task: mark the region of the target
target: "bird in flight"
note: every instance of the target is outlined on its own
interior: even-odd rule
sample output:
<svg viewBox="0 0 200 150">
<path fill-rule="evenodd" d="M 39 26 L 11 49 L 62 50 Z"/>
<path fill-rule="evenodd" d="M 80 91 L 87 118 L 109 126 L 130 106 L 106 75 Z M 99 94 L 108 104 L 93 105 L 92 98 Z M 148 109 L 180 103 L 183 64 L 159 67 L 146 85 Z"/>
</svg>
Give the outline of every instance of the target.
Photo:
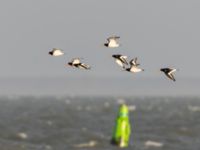
<svg viewBox="0 0 200 150">
<path fill-rule="evenodd" d="M 126 68 L 126 71 L 134 73 L 137 73 L 143 71 L 145 70 L 136 66 L 131 66 L 128 68 Z"/>
<path fill-rule="evenodd" d="M 68 61 L 68 65 L 74 67 L 81 69 L 86 69 L 87 70 L 92 68 L 88 65 L 84 63 L 81 63 L 80 58 L 73 58 L 69 63 Z"/>
<path fill-rule="evenodd" d="M 173 74 L 172 73 L 178 70 L 174 68 L 161 68 L 160 71 L 164 72 L 166 76 L 170 79 L 174 81 L 176 81 L 176 80 Z"/>
<path fill-rule="evenodd" d="M 50 55 L 55 56 L 59 56 L 64 55 L 64 53 L 61 49 L 55 48 L 53 48 L 49 53 Z"/>
<path fill-rule="evenodd" d="M 138 73 L 139 72 L 144 71 L 144 69 L 137 67 L 141 64 L 137 63 L 137 57 L 133 59 L 129 62 L 130 66 L 129 68 L 126 68 L 126 71 L 134 73 Z"/>
<path fill-rule="evenodd" d="M 104 44 L 104 46 L 111 48 L 116 48 L 120 46 L 119 42 L 118 44 L 118 39 L 121 37 L 117 36 L 113 36 L 108 38 L 107 39 L 107 43 Z"/>
</svg>

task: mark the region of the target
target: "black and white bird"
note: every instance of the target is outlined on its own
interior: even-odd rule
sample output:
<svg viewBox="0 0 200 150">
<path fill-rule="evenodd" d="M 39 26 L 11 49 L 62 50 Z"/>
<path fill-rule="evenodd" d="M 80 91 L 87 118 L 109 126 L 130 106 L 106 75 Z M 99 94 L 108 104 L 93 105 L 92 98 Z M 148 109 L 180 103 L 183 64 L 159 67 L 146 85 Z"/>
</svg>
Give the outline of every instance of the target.
<svg viewBox="0 0 200 150">
<path fill-rule="evenodd" d="M 59 56 L 64 55 L 64 53 L 61 49 L 55 48 L 53 48 L 52 51 L 49 52 L 50 55 L 55 56 Z"/>
<path fill-rule="evenodd" d="M 116 48 L 120 46 L 120 45 L 117 40 L 121 37 L 118 36 L 114 36 L 107 38 L 107 43 L 104 44 L 104 46 L 111 48 Z"/>
<path fill-rule="evenodd" d="M 174 68 L 161 68 L 160 71 L 164 72 L 166 76 L 170 79 L 174 81 L 176 81 L 176 80 L 173 74 L 172 73 L 178 70 Z"/>
<path fill-rule="evenodd" d="M 137 67 L 141 64 L 137 63 L 137 58 L 138 57 L 134 58 L 129 62 L 130 66 L 129 68 L 125 68 L 127 69 L 125 70 L 133 73 L 137 73 L 143 71 L 144 71 L 144 69 Z"/>
<path fill-rule="evenodd" d="M 129 64 L 128 63 L 126 59 L 127 59 L 127 56 L 125 56 L 120 54 L 116 54 L 111 56 L 115 59 L 115 62 L 120 66 L 124 68 L 126 67 L 124 66 Z"/>
<path fill-rule="evenodd" d="M 75 58 L 70 61 L 72 62 L 68 62 L 68 65 L 74 67 L 82 69 L 86 69 L 87 70 L 92 68 L 88 65 L 84 63 L 81 63 L 80 58 Z"/>
<path fill-rule="evenodd" d="M 129 67 L 131 68 L 126 68 L 126 71 L 133 73 L 137 73 L 145 70 L 136 66 L 132 65 L 132 66 Z"/>
<path fill-rule="evenodd" d="M 144 71 L 144 69 L 137 67 L 141 64 L 137 63 L 138 58 L 137 60 L 137 56 L 136 58 L 134 58 L 129 62 L 130 66 L 129 68 L 125 68 L 127 69 L 125 70 L 133 73 L 137 73 L 143 71 Z"/>
<path fill-rule="evenodd" d="M 73 66 L 74 66 L 81 63 L 80 58 L 73 58 L 69 63 L 68 61 L 68 65 Z"/>
<path fill-rule="evenodd" d="M 136 66 L 136 67 L 140 65 L 141 64 L 137 63 L 137 58 L 138 57 L 134 58 L 128 63 L 132 66 Z"/>
</svg>

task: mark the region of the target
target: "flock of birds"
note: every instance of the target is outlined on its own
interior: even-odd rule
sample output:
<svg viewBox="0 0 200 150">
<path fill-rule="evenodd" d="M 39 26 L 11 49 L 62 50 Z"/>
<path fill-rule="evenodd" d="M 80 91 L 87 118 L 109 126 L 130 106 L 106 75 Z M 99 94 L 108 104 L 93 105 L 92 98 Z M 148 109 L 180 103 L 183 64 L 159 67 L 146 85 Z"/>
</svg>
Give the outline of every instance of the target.
<svg viewBox="0 0 200 150">
<path fill-rule="evenodd" d="M 133 73 L 138 73 L 142 71 L 144 71 L 144 69 L 140 68 L 139 66 L 140 64 L 136 61 L 138 60 L 137 57 L 132 59 L 129 63 L 127 60 L 128 57 L 120 54 L 115 54 L 111 56 L 115 59 L 115 62 L 126 71 Z M 86 64 L 81 62 L 81 58 L 73 58 L 68 64 L 69 66 L 74 67 L 81 69 L 87 69 L 85 70 L 91 69 L 90 65 Z M 107 43 L 104 43 L 104 46 L 110 48 L 116 48 L 120 46 L 119 42 L 117 41 L 121 38 L 118 36 L 112 36 L 108 38 L 107 39 Z M 173 68 L 165 67 L 167 68 L 161 68 L 160 71 L 164 72 L 164 73 L 167 77 L 173 81 L 176 81 L 175 78 L 173 74 L 173 72 L 177 71 L 177 69 Z M 55 56 L 60 56 L 64 55 L 64 53 L 61 49 L 53 48 L 53 50 L 49 52 L 50 55 Z"/>
</svg>

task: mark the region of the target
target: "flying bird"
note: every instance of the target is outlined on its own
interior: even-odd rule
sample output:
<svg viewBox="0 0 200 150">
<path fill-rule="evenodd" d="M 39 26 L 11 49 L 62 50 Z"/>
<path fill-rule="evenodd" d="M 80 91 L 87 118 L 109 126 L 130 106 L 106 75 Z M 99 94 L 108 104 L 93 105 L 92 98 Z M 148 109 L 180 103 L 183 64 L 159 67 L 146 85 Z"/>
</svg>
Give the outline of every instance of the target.
<svg viewBox="0 0 200 150">
<path fill-rule="evenodd" d="M 70 61 L 72 62 L 68 62 L 68 65 L 73 66 L 74 66 L 81 63 L 80 60 L 80 58 L 74 58 Z"/>
<path fill-rule="evenodd" d="M 81 69 L 86 69 L 87 70 L 92 68 L 88 65 L 84 63 L 81 63 L 80 58 L 75 58 L 70 61 L 72 62 L 68 62 L 68 65 L 74 67 Z"/>
<path fill-rule="evenodd" d="M 141 64 L 137 63 L 137 58 L 138 57 L 134 58 L 129 62 L 130 66 L 129 68 L 126 68 L 126 71 L 134 73 L 138 73 L 139 72 L 144 71 L 144 69 L 137 67 Z"/>
<path fill-rule="evenodd" d="M 142 69 L 136 66 L 132 65 L 132 66 L 129 67 L 131 68 L 126 68 L 126 71 L 134 73 L 138 73 L 139 72 L 144 71 L 144 69 Z"/>
<path fill-rule="evenodd" d="M 106 43 L 103 45 L 110 48 L 114 48 L 119 47 L 120 44 L 119 44 L 117 40 L 121 37 L 117 36 L 113 36 L 108 38 L 107 39 L 107 43 Z"/>
<path fill-rule="evenodd" d="M 113 59 L 114 58 L 116 63 L 120 66 L 124 68 L 126 67 L 124 66 L 129 64 L 128 63 L 126 59 L 127 59 L 127 56 L 122 55 L 118 54 L 112 55 Z"/>
<path fill-rule="evenodd" d="M 52 51 L 49 52 L 50 55 L 55 56 L 59 56 L 64 55 L 64 53 L 61 49 L 55 48 L 53 48 Z"/>
<path fill-rule="evenodd" d="M 160 71 L 164 72 L 166 76 L 170 79 L 174 81 L 176 81 L 174 75 L 172 73 L 178 70 L 174 68 L 161 68 Z"/>
</svg>

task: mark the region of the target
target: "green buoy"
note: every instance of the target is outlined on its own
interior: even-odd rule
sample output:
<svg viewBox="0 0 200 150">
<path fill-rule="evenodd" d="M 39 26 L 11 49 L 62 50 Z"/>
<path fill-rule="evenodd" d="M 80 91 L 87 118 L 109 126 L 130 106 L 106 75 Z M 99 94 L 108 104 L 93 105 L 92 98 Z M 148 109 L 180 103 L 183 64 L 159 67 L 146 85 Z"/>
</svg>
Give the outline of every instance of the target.
<svg viewBox="0 0 200 150">
<path fill-rule="evenodd" d="M 118 146 L 122 148 L 124 147 L 128 147 L 130 135 L 131 133 L 131 128 L 129 120 L 129 111 L 127 105 L 123 104 L 120 107 L 117 118 L 116 117 L 116 121 L 112 137 L 111 143 Z"/>
</svg>

